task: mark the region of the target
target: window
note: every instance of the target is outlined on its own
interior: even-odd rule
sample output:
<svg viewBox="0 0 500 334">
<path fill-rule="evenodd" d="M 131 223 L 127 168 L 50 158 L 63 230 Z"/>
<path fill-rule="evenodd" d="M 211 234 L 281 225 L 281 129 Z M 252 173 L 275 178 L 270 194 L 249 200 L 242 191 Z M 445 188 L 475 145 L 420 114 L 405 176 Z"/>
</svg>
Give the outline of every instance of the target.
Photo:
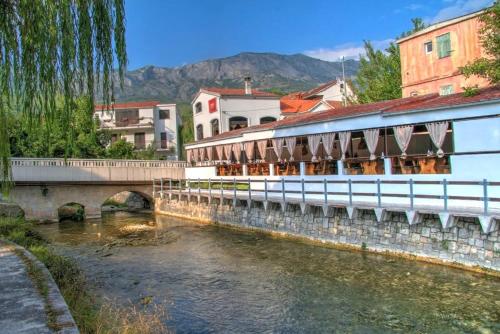
<svg viewBox="0 0 500 334">
<path fill-rule="evenodd" d="M 202 111 L 202 104 L 201 102 L 197 102 L 195 105 L 195 112 L 197 113 L 201 113 Z"/>
<path fill-rule="evenodd" d="M 218 119 L 214 119 L 210 122 L 211 126 L 211 132 L 212 136 L 215 136 L 219 134 L 219 121 Z"/>
<path fill-rule="evenodd" d="M 167 133 L 165 132 L 161 132 L 160 135 L 160 146 L 163 150 L 164 149 L 168 148 L 168 140 Z"/>
<path fill-rule="evenodd" d="M 275 117 L 271 117 L 267 116 L 269 117 L 262 117 L 260 120 L 260 124 L 264 124 L 276 121 L 276 118 Z"/>
<path fill-rule="evenodd" d="M 433 49 L 433 46 L 432 41 L 430 41 L 425 43 L 424 44 L 424 49 L 426 54 L 428 54 L 432 53 Z"/>
<path fill-rule="evenodd" d="M 134 136 L 134 141 L 135 149 L 145 149 L 145 133 L 135 133 Z"/>
<path fill-rule="evenodd" d="M 131 109 L 129 110 L 116 110 L 115 117 L 116 121 L 115 122 L 117 127 L 123 126 L 127 126 L 133 124 L 138 124 L 139 122 L 139 110 L 137 109 Z"/>
<path fill-rule="evenodd" d="M 235 130 L 248 127 L 248 122 L 247 118 L 239 116 L 236 116 L 229 119 L 229 131 Z"/>
<path fill-rule="evenodd" d="M 451 85 L 440 86 L 440 95 L 449 95 L 454 93 L 453 86 Z"/>
<path fill-rule="evenodd" d="M 437 37 L 437 44 L 438 56 L 440 59 L 443 58 L 450 56 L 451 50 L 450 33 L 448 33 Z"/>
<path fill-rule="evenodd" d="M 166 119 L 170 119 L 170 110 L 166 109 L 168 110 L 159 110 L 159 119 L 161 120 Z"/>
<path fill-rule="evenodd" d="M 200 124 L 196 126 L 196 136 L 197 140 L 202 140 L 204 138 L 203 135 L 203 126 L 204 125 Z"/>
</svg>

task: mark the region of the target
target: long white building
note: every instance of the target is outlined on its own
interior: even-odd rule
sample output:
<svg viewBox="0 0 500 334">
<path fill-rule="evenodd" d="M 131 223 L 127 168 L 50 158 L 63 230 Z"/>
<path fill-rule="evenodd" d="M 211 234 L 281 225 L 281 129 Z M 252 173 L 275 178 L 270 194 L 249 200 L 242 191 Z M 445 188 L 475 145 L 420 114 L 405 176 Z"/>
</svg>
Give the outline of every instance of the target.
<svg viewBox="0 0 500 334">
<path fill-rule="evenodd" d="M 249 196 L 270 198 L 285 203 L 308 201 L 316 204 L 343 205 L 349 208 L 366 206 L 385 210 L 407 210 L 409 224 L 416 222 L 419 212 L 439 213 L 444 226 L 450 226 L 453 215 L 478 216 L 485 232 L 496 229 L 495 221 L 500 217 L 500 86 L 480 89 L 477 95 L 466 97 L 462 93 L 444 96 L 433 94 L 303 114 L 271 123 L 244 128 L 186 145 L 190 166 L 186 170 L 186 177 L 193 180 L 200 179 L 227 182 L 249 182 Z"/>
</svg>

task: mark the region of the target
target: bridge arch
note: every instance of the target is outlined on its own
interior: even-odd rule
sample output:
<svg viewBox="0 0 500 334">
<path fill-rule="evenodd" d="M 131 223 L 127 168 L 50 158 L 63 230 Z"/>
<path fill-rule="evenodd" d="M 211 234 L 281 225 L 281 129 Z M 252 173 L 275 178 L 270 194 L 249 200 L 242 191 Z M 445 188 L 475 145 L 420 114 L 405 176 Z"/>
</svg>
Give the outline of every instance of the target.
<svg viewBox="0 0 500 334">
<path fill-rule="evenodd" d="M 152 183 L 144 183 L 133 184 L 125 182 L 124 183 L 116 182 L 118 183 L 82 184 L 46 184 L 42 185 L 38 184 L 18 184 L 11 190 L 10 197 L 11 201 L 18 204 L 24 211 L 27 219 L 59 221 L 58 209 L 65 204 L 70 203 L 78 203 L 84 207 L 86 218 L 97 218 L 101 217 L 101 206 L 107 199 L 120 192 L 127 191 L 137 193 L 147 200 L 151 204 L 150 208 L 153 209 L 152 187 Z"/>
<path fill-rule="evenodd" d="M 124 208 L 132 210 L 149 209 L 154 209 L 154 200 L 151 195 L 148 194 L 141 191 L 133 190 L 131 191 L 127 190 L 123 190 L 111 196 L 104 201 L 101 206 L 103 212 L 106 211 L 113 211 L 119 209 Z"/>
</svg>

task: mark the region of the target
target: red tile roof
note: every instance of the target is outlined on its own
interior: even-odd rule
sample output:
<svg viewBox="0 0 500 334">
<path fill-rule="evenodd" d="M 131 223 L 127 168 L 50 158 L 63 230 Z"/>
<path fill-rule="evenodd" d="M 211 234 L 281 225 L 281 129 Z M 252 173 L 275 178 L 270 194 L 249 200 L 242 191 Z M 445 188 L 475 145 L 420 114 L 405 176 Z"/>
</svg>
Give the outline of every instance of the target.
<svg viewBox="0 0 500 334">
<path fill-rule="evenodd" d="M 116 103 L 113 105 L 109 106 L 109 110 L 110 109 L 127 109 L 132 108 L 130 109 L 137 108 L 152 108 L 161 103 L 158 101 L 141 101 L 139 102 L 132 102 L 120 103 Z M 95 110 L 104 110 L 108 109 L 107 105 L 95 105 Z"/>
<path fill-rule="evenodd" d="M 218 94 L 222 96 L 247 96 L 249 95 L 245 94 L 245 89 L 229 88 L 207 87 L 209 88 L 201 88 L 201 91 L 209 92 Z M 278 97 L 278 95 L 272 93 L 261 91 L 257 89 L 252 89 L 252 93 L 251 96 L 258 97 Z"/>
<path fill-rule="evenodd" d="M 337 80 L 332 80 L 332 81 L 325 83 L 308 91 L 303 92 L 303 95 L 306 99 L 316 95 L 324 90 L 329 88 L 337 84 Z"/>
<path fill-rule="evenodd" d="M 344 107 L 342 101 L 330 100 L 328 100 L 325 102 L 333 108 L 336 109 Z"/>
<path fill-rule="evenodd" d="M 430 110 L 438 108 L 447 108 L 458 107 L 481 102 L 496 101 L 500 102 L 500 86 L 494 86 L 485 88 L 479 90 L 478 94 L 470 97 L 466 97 L 461 93 L 443 96 L 437 94 L 433 94 L 389 100 L 366 104 L 355 105 L 311 113 L 303 113 L 299 115 L 274 122 L 250 127 L 224 133 L 217 136 L 204 139 L 193 144 L 209 141 L 213 141 L 237 136 L 245 132 L 249 132 L 281 128 L 305 124 L 325 122 L 347 117 L 353 117 L 373 113 L 388 113 L 407 112 L 423 110 Z"/>
<path fill-rule="evenodd" d="M 308 112 L 320 103 L 321 103 L 321 99 L 306 100 L 300 99 L 294 99 L 282 98 L 280 101 L 280 108 L 282 113 L 290 114 L 293 113 L 299 113 Z"/>
</svg>

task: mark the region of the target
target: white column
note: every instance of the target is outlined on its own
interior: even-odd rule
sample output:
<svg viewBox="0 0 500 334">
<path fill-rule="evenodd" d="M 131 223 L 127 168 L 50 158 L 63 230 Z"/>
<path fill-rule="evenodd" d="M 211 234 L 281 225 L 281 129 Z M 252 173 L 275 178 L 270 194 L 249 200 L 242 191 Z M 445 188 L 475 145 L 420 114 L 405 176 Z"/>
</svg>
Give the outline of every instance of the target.
<svg viewBox="0 0 500 334">
<path fill-rule="evenodd" d="M 243 176 L 248 176 L 248 166 L 247 164 L 243 164 L 242 166 L 242 170 Z"/>
<path fill-rule="evenodd" d="M 344 171 L 343 162 L 342 160 L 337 160 L 337 163 L 338 175 L 344 175 Z"/>
<path fill-rule="evenodd" d="M 299 165 L 300 172 L 300 176 L 303 177 L 305 176 L 305 170 L 306 166 L 304 161 L 301 161 Z"/>
<path fill-rule="evenodd" d="M 270 176 L 274 176 L 275 174 L 274 168 L 274 164 L 270 163 L 269 166 Z"/>
<path fill-rule="evenodd" d="M 391 158 L 384 158 L 384 169 L 385 175 L 392 175 L 392 163 Z"/>
</svg>

